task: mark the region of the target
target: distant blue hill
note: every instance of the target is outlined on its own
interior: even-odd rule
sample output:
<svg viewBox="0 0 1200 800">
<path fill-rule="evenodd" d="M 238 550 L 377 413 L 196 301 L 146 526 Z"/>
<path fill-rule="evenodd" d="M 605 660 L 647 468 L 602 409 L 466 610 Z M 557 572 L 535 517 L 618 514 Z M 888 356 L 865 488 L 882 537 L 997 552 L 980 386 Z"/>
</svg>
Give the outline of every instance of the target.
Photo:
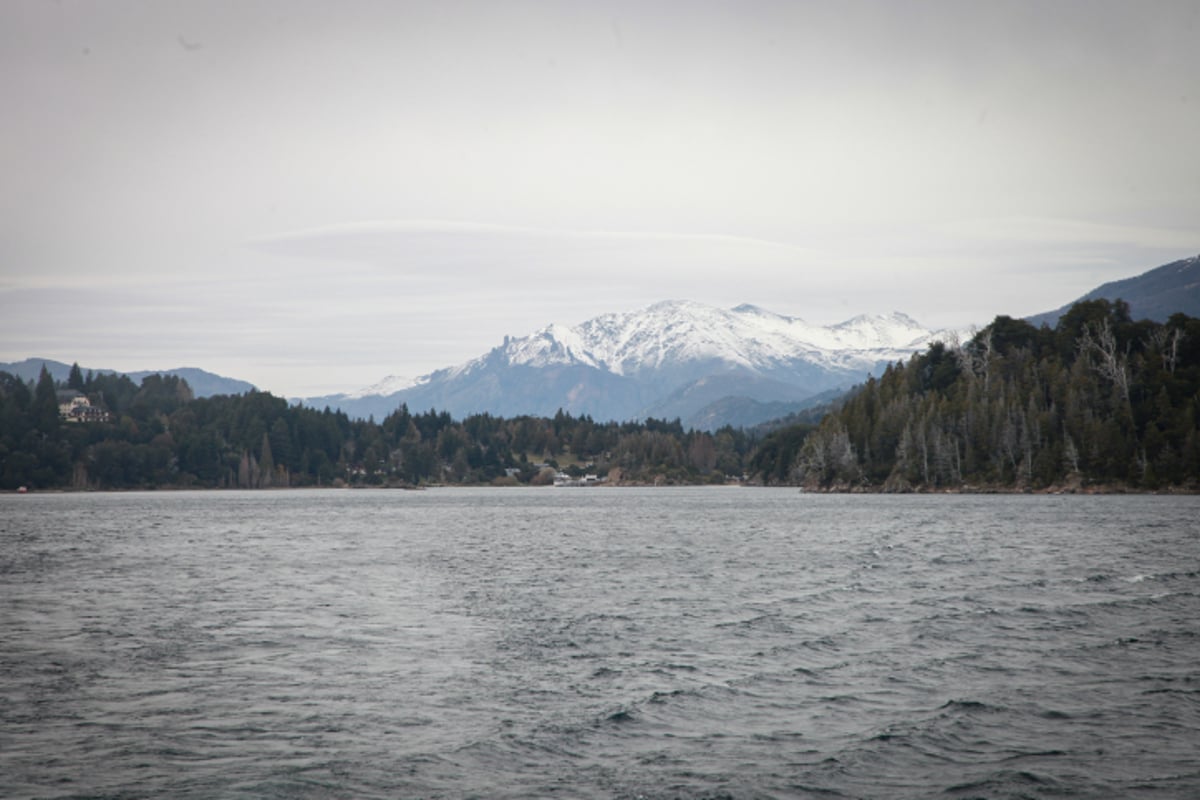
<svg viewBox="0 0 1200 800">
<path fill-rule="evenodd" d="M 1110 300 L 1120 299 L 1129 303 L 1131 316 L 1135 320 L 1148 319 L 1164 323 L 1172 314 L 1183 313 L 1193 317 L 1200 317 L 1200 254 L 1161 266 L 1135 277 L 1106 283 L 1059 309 L 1026 318 L 1035 326 L 1046 324 L 1053 327 L 1075 302 L 1103 299 Z"/>
<path fill-rule="evenodd" d="M 185 367 L 163 370 L 147 370 L 132 372 L 124 372 L 119 370 L 90 368 L 81 365 L 80 369 L 85 374 L 90 371 L 96 374 L 125 374 L 138 385 L 148 375 L 158 374 L 178 376 L 186 381 L 197 398 L 219 395 L 242 394 L 254 390 L 256 386 L 245 381 L 222 376 L 196 368 Z M 19 362 L 0 363 L 0 371 L 4 371 L 26 380 L 38 380 L 43 364 L 55 380 L 66 382 L 72 365 L 49 359 L 29 358 Z"/>
</svg>

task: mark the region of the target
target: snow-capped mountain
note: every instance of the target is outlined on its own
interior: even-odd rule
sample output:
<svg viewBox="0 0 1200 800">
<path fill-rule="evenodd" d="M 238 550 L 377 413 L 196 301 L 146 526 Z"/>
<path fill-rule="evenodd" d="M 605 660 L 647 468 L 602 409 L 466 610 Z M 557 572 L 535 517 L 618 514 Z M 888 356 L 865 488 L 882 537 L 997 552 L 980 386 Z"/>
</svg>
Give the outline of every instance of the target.
<svg viewBox="0 0 1200 800">
<path fill-rule="evenodd" d="M 851 362 L 872 363 L 882 357 L 906 355 L 927 345 L 932 333 L 901 313 L 876 317 L 860 316 L 835 326 L 819 327 L 747 304 L 726 310 L 687 301 L 664 301 L 640 311 L 601 315 L 574 328 L 552 324 L 523 339 L 510 340 L 503 348 L 510 363 L 531 366 L 582 364 L 620 375 L 633 377 L 688 363 L 717 360 L 730 367 L 741 367 L 754 373 L 770 371 L 802 354 L 808 360 L 836 366 L 850 366 Z"/>
<path fill-rule="evenodd" d="M 733 398 L 777 411 L 781 402 L 803 407 L 805 400 L 832 389 L 847 388 L 892 362 L 906 359 L 941 336 L 902 314 L 856 317 L 834 326 L 818 326 L 750 305 L 721 309 L 689 301 L 665 301 L 637 311 L 605 314 L 575 326 L 551 324 L 525 337 L 512 338 L 477 359 L 403 383 L 392 377 L 361 392 L 303 401 L 315 406 L 331 405 L 358 417 L 373 414 L 379 419 L 403 403 L 414 409 L 438 408 L 457 416 L 486 411 L 498 415 L 552 415 L 559 409 L 600 419 L 626 420 L 649 416 L 703 421 L 703 427 L 720 427 L 710 408 L 716 402 L 729 409 Z"/>
</svg>

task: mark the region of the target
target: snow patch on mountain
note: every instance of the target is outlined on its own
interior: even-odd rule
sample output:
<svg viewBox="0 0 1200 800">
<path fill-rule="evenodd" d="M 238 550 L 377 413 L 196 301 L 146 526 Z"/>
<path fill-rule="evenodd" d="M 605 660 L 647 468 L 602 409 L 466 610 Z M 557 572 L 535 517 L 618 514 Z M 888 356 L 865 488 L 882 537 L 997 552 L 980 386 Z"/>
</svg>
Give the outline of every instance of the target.
<svg viewBox="0 0 1200 800">
<path fill-rule="evenodd" d="M 430 376 L 425 376 L 415 379 L 403 376 L 390 375 L 376 383 L 364 388 L 344 395 L 345 399 L 359 399 L 370 396 L 384 396 L 408 389 L 427 381 Z"/>
<path fill-rule="evenodd" d="M 674 364 L 704 361 L 717 362 L 755 372 L 769 371 L 800 359 L 839 368 L 852 368 L 860 363 L 905 359 L 940 336 L 901 312 L 875 316 L 862 315 L 833 326 L 819 326 L 750 305 L 721 309 L 689 301 L 664 301 L 638 311 L 605 314 L 572 327 L 553 323 L 527 337 L 509 339 L 500 351 L 507 364 L 540 367 L 556 365 L 585 365 L 628 377 Z"/>
<path fill-rule="evenodd" d="M 551 324 L 527 337 L 507 340 L 503 350 L 508 363 L 537 367 L 543 367 L 561 364 L 583 364 L 603 369 L 590 354 L 588 345 L 577 329 L 557 324 Z"/>
</svg>

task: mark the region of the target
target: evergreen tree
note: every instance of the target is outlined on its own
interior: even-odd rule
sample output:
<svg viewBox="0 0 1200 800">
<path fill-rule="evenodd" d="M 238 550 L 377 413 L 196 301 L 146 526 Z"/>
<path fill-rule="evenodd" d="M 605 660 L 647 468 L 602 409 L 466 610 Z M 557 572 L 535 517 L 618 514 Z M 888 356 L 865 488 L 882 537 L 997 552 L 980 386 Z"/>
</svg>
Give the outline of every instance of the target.
<svg viewBox="0 0 1200 800">
<path fill-rule="evenodd" d="M 57 433 L 60 421 L 56 385 L 47 368 L 43 365 L 34 391 L 33 422 L 36 429 L 45 436 L 50 436 Z"/>
<path fill-rule="evenodd" d="M 85 392 L 86 386 L 84 377 L 77 362 L 72 364 L 67 381 L 68 388 L 81 392 Z"/>
</svg>

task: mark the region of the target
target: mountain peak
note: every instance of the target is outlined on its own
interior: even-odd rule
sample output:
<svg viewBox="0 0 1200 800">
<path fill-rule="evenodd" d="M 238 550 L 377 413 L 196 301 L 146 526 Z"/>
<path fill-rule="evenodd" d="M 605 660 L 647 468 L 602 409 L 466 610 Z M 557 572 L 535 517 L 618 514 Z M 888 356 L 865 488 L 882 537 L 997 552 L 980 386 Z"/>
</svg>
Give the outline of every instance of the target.
<svg viewBox="0 0 1200 800">
<path fill-rule="evenodd" d="M 847 326 L 854 324 L 860 324 L 868 322 L 881 322 L 901 324 L 911 326 L 920 327 L 918 323 L 910 316 L 900 311 L 893 311 L 889 313 L 869 314 L 861 314 L 851 318 L 837 325 L 836 327 Z"/>
<path fill-rule="evenodd" d="M 777 313 L 750 303 L 744 303 L 729 309 L 732 313 L 740 315 L 758 317 L 775 320 L 795 320 L 795 318 L 786 317 Z"/>
<path fill-rule="evenodd" d="M 710 307 L 692 300 L 686 299 L 671 299 L 656 302 L 647 307 L 642 311 L 655 313 L 672 312 L 693 312 L 711 308 Z"/>
<path fill-rule="evenodd" d="M 779 403 L 797 403 L 824 392 L 844 389 L 881 370 L 885 364 L 905 360 L 937 337 L 903 314 L 856 317 L 839 325 L 818 326 L 750 304 L 724 309 L 689 300 L 665 300 L 634 311 L 605 313 L 576 325 L 549 324 L 524 337 L 505 337 L 504 342 L 476 359 L 423 376 L 411 386 L 388 396 L 370 395 L 388 382 L 355 394 L 358 412 L 386 413 L 403 401 L 411 407 L 437 407 L 457 416 L 485 412 L 506 416 L 528 414 L 553 415 L 557 409 L 602 419 L 629 420 L 649 416 L 701 420 L 708 426 L 715 417 L 701 415 L 703 408 L 733 396 L 741 397 L 739 408 L 749 400 L 765 404 L 756 413 L 767 413 Z"/>
<path fill-rule="evenodd" d="M 604 314 L 574 326 L 550 325 L 525 338 L 510 340 L 505 349 L 510 363 L 538 366 L 575 364 L 593 367 L 618 375 L 635 376 L 688 364 L 707 363 L 757 374 L 769 374 L 801 357 L 829 361 L 845 361 L 851 353 L 860 352 L 875 360 L 881 352 L 904 359 L 933 334 L 902 313 L 858 317 L 835 326 L 819 327 L 747 303 L 727 310 L 688 300 L 664 300 L 636 311 Z"/>
</svg>

